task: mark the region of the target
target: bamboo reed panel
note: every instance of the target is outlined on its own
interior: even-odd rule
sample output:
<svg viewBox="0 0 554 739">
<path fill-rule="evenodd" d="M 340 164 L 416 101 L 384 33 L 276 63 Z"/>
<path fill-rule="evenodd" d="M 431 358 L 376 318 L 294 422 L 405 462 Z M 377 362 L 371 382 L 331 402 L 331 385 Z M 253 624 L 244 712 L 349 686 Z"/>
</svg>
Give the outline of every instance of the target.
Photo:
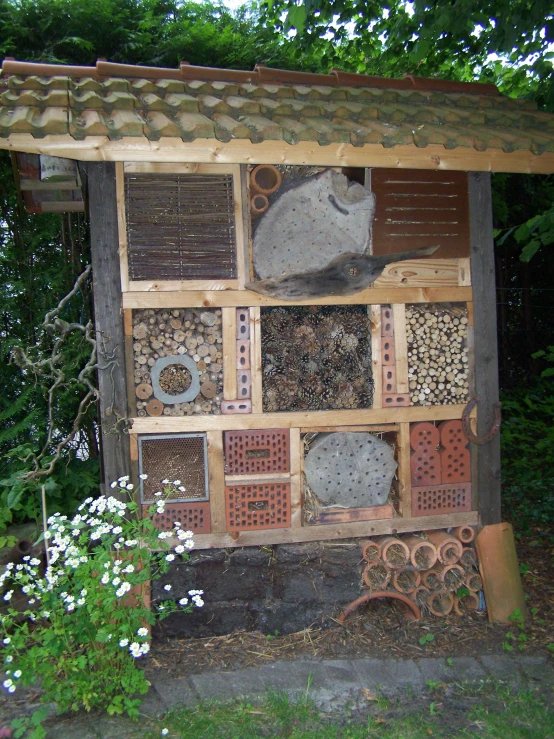
<svg viewBox="0 0 554 739">
<path fill-rule="evenodd" d="M 236 310 L 233 308 L 222 308 L 222 328 L 223 350 L 223 396 L 225 400 L 237 400 L 236 341 L 237 343 L 237 333 Z"/>
<path fill-rule="evenodd" d="M 237 236 L 235 194 L 240 192 L 240 182 L 235 183 L 234 175 L 176 174 L 125 174 L 125 200 L 129 270 L 131 280 L 170 280 L 237 278 L 236 242 Z"/>
<path fill-rule="evenodd" d="M 211 531 L 215 534 L 226 532 L 225 486 L 224 467 L 223 440 L 223 435 L 221 431 L 208 431 L 207 436 L 208 470 L 209 484 L 209 493 L 211 520 Z"/>
</svg>

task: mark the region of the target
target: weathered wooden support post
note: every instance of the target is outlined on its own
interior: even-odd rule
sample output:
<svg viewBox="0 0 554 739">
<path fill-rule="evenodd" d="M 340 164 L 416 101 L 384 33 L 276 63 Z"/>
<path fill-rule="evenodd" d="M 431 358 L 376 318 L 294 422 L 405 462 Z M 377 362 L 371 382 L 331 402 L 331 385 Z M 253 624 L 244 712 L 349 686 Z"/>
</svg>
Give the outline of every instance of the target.
<svg viewBox="0 0 554 739">
<path fill-rule="evenodd" d="M 129 437 L 126 429 L 127 408 L 126 385 L 125 379 L 124 329 L 121 299 L 120 264 L 118 248 L 118 230 L 115 167 L 114 163 L 92 162 L 86 164 L 90 225 L 95 323 L 98 351 L 98 381 L 100 393 L 99 411 L 102 470 L 102 481 L 105 485 L 130 471 Z"/>
<path fill-rule="evenodd" d="M 490 173 L 472 171 L 469 175 L 469 193 L 471 264 L 474 310 L 474 337 L 475 367 L 474 392 L 479 401 L 477 409 L 477 434 L 482 437 L 490 430 L 494 421 L 493 404 L 499 402 L 496 291 L 493 233 L 491 181 Z M 478 507 L 482 525 L 500 523 L 501 516 L 500 436 L 496 435 L 493 439 L 485 444 L 474 447 L 473 451 L 477 459 L 477 475 Z"/>
</svg>

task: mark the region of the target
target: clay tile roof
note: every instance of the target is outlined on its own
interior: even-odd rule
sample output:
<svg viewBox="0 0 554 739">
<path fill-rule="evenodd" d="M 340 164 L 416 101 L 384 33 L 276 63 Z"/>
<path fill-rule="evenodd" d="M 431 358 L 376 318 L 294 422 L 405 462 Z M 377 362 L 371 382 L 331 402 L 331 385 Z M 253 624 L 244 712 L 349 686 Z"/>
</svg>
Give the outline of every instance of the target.
<svg viewBox="0 0 554 739">
<path fill-rule="evenodd" d="M 241 138 L 256 143 L 277 139 L 292 144 L 307 140 L 324 146 L 337 141 L 360 147 L 368 144 L 426 146 L 437 143 L 448 149 L 464 147 L 480 151 L 499 148 L 508 151 L 554 152 L 554 115 L 539 112 L 532 102 L 503 97 L 494 85 L 421 78 L 411 75 L 393 79 L 354 74 L 332 69 L 328 75 L 268 68 L 259 64 L 251 71 L 218 69 L 181 63 L 178 69 L 119 64 L 101 60 L 89 67 L 43 64 L 4 59 L 0 81 L 0 142 L 13 134 L 29 134 L 36 138 L 66 134 L 79 141 L 93 135 L 113 139 L 145 137 L 153 141 L 166 136 L 188 141 L 209 137 L 224 142 Z"/>
</svg>

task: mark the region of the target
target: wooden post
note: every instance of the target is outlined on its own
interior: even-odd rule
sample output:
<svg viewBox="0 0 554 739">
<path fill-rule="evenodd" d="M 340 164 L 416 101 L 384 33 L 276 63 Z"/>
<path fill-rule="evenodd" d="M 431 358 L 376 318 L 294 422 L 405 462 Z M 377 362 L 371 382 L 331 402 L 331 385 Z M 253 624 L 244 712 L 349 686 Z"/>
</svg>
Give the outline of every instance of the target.
<svg viewBox="0 0 554 739">
<path fill-rule="evenodd" d="M 483 172 L 470 172 L 469 177 L 470 238 L 471 246 L 471 274 L 473 289 L 475 379 L 472 391 L 478 399 L 477 434 L 482 436 L 489 431 L 494 419 L 492 405 L 499 400 L 497 336 L 496 292 L 490 174 Z M 477 488 L 479 513 L 482 525 L 494 524 L 501 521 L 500 444 L 500 438 L 498 434 L 491 442 L 471 448 L 477 459 Z"/>
<path fill-rule="evenodd" d="M 121 295 L 118 222 L 116 192 L 115 164 L 107 162 L 93 162 L 86 164 L 90 226 L 95 323 L 98 351 L 98 383 L 100 394 L 99 411 L 102 470 L 102 482 L 107 485 L 122 475 L 130 473 L 130 459 L 129 438 L 126 427 L 127 411 L 124 328 Z"/>
</svg>

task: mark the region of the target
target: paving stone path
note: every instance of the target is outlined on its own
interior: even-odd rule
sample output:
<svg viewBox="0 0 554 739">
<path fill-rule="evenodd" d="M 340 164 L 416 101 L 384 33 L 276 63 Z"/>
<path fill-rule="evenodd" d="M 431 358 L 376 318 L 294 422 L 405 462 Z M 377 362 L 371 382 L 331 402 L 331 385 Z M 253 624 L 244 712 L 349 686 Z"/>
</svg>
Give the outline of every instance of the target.
<svg viewBox="0 0 554 739">
<path fill-rule="evenodd" d="M 554 667 L 546 656 L 500 655 L 489 655 L 478 658 L 424 658 L 416 661 L 391 659 L 313 660 L 279 661 L 261 666 L 229 671 L 211 671 L 179 677 L 165 676 L 155 673 L 148 675 L 152 685 L 140 711 L 153 719 L 163 716 L 167 710 L 179 706 L 193 707 L 202 702 L 213 700 L 223 702 L 241 698 L 253 698 L 264 695 L 268 691 L 285 692 L 291 696 L 308 694 L 320 711 L 334 713 L 346 706 L 367 705 L 366 691 L 387 697 L 395 697 L 409 689 L 414 694 L 428 689 L 428 681 L 437 681 L 443 684 L 468 683 L 489 679 L 500 680 L 521 688 L 554 686 Z M 48 722 L 48 739 L 135 739 L 144 734 L 144 727 L 122 717 L 84 716 L 80 714 L 74 717 L 54 719 Z M 2 721 L 0 704 L 0 727 Z"/>
</svg>

